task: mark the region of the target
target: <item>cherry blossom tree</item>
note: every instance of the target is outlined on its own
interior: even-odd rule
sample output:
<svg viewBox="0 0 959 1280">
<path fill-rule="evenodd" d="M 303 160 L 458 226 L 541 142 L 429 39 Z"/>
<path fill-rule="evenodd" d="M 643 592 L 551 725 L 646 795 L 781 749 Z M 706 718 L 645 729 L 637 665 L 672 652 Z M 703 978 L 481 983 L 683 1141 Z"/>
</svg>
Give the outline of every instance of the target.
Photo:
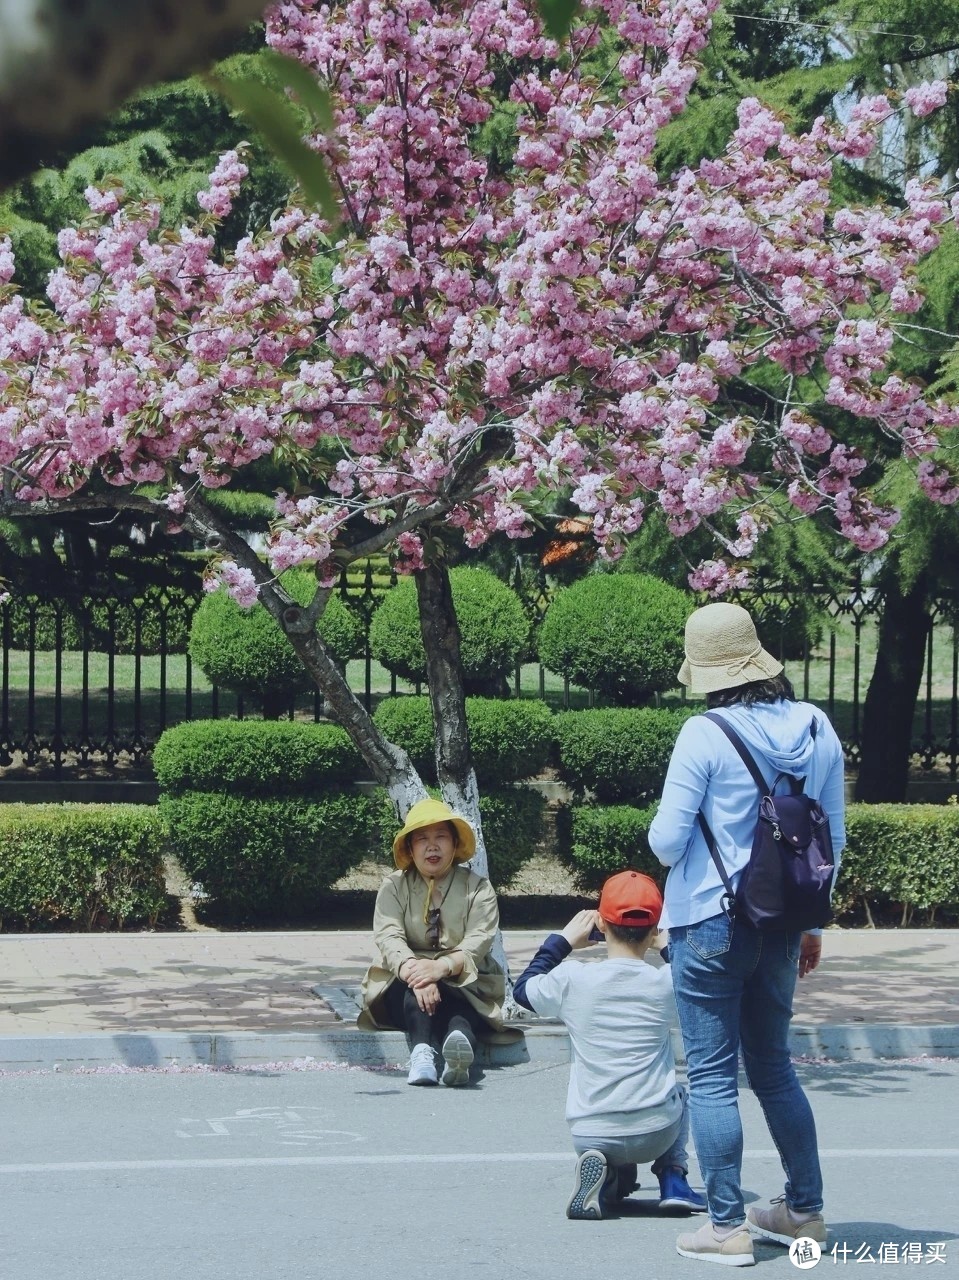
<svg viewBox="0 0 959 1280">
<path fill-rule="evenodd" d="M 902 207 L 833 208 L 830 185 L 837 162 L 866 158 L 883 123 L 897 109 L 926 114 L 946 102 L 945 82 L 911 88 L 904 104 L 880 96 L 860 102 L 842 124 L 820 118 L 800 137 L 755 99 L 741 102 L 738 127 L 723 155 L 672 174 L 656 170 L 657 134 L 683 111 L 716 0 L 599 0 L 557 45 L 525 0 L 357 0 L 333 6 L 299 0 L 270 10 L 268 42 L 304 63 L 332 95 L 334 128 L 313 138 L 343 202 L 338 226 L 293 201 L 260 233 L 221 253 L 215 234 L 246 176 L 241 151 L 221 158 L 194 224 L 159 235 L 156 206 L 126 203 L 120 191 L 90 191 L 90 219 L 60 234 L 61 268 L 51 276 L 48 308 L 29 306 L 15 289 L 10 246 L 0 247 L 0 459 L 5 474 L 3 511 L 122 507 L 162 514 L 219 553 L 215 575 L 243 604 L 261 600 L 280 625 L 401 813 L 425 791 L 406 754 L 383 738 L 326 653 L 315 626 L 343 564 L 387 548 L 418 584 L 443 794 L 478 823 L 476 780 L 469 761 L 456 627 L 442 552 L 445 538 L 478 547 L 496 532 L 518 540 L 531 530 L 545 496 L 563 492 L 589 521 L 600 554 L 615 558 L 652 503 L 663 509 L 676 536 L 702 525 L 715 531 L 720 553 L 696 569 L 691 585 L 718 593 L 743 582 L 743 561 L 784 499 L 797 516 L 825 512 L 862 552 L 882 547 L 898 518 L 881 494 L 887 461 L 911 468 L 930 499 L 954 503 L 959 487 L 942 446 L 959 413 L 892 368 L 890 348 L 922 302 L 915 269 L 958 208 L 936 183 L 910 181 Z M 295 493 L 281 493 L 264 562 L 203 498 L 268 453 L 302 478 Z M 485 158 L 480 133 L 494 115 L 515 121 L 516 147 L 508 167 Z M 309 607 L 295 605 L 277 579 L 292 564 L 315 565 L 319 589 Z"/>
</svg>

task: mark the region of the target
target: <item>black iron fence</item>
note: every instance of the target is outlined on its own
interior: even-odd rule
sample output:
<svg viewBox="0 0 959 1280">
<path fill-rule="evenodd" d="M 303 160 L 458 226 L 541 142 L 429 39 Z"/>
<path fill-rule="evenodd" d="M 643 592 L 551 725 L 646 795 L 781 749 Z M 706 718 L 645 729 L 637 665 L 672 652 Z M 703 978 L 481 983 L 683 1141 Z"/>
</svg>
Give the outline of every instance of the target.
<svg viewBox="0 0 959 1280">
<path fill-rule="evenodd" d="M 242 716 L 257 711 L 240 697 L 211 685 L 191 660 L 187 650 L 190 622 L 201 597 L 177 590 L 152 587 L 136 594 L 21 595 L 0 606 L 2 641 L 2 687 L 0 691 L 0 773 L 39 778 L 90 777 L 114 778 L 147 773 L 151 749 L 165 728 L 182 720 Z M 783 659 L 798 694 L 824 707 L 836 726 L 852 766 L 860 759 L 862 708 L 875 657 L 882 598 L 872 589 L 856 584 L 839 593 L 768 586 L 753 590 L 743 601 L 756 613 L 765 645 Z M 940 768 L 955 780 L 959 766 L 959 638 L 953 602 L 944 599 L 934 606 L 912 745 L 920 768 Z M 339 588 L 366 624 L 367 644 L 346 670 L 350 684 L 369 708 L 382 696 L 415 690 L 376 666 L 368 647 L 369 621 L 389 582 L 367 566 L 364 573 Z M 593 695 L 533 661 L 518 665 L 511 683 L 516 696 L 544 698 L 557 707 L 593 705 Z M 526 572 L 515 577 L 533 623 L 548 609 L 550 592 L 542 578 Z M 323 698 L 316 693 L 290 703 L 289 716 L 323 718 Z M 663 696 L 666 703 L 682 698 L 679 690 Z"/>
</svg>

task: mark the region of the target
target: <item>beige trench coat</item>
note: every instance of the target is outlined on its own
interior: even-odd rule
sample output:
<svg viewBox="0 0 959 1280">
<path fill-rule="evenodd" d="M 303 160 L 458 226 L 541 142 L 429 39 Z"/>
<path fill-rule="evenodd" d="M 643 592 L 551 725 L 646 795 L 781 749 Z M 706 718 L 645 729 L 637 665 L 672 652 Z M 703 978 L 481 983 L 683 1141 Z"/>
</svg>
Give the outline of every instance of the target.
<svg viewBox="0 0 959 1280">
<path fill-rule="evenodd" d="M 448 878 L 437 886 L 442 900 L 440 944 L 437 950 L 428 949 L 424 911 L 429 885 L 414 868 L 394 872 L 385 879 L 377 895 L 374 914 L 373 935 L 381 960 L 369 968 L 362 983 L 363 1007 L 358 1019 L 358 1027 L 368 1030 L 384 1029 L 391 1026 L 381 999 L 404 961 L 413 957 L 435 959 L 453 951 L 461 951 L 465 960 L 463 972 L 442 982 L 458 991 L 496 1031 L 501 1028 L 505 990 L 504 974 L 489 954 L 499 921 L 497 899 L 489 880 L 462 865 L 453 865 Z"/>
</svg>

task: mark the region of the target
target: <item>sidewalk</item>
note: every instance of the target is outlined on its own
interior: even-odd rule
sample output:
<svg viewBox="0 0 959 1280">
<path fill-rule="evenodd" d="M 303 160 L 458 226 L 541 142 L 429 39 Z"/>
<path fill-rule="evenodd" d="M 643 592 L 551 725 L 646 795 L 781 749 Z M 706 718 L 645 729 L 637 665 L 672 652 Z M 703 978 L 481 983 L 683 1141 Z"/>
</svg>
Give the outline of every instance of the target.
<svg viewBox="0 0 959 1280">
<path fill-rule="evenodd" d="M 204 932 L 191 933 L 60 934 L 0 935 L 0 1070 L 127 1064 L 232 1064 L 309 1058 L 358 1063 L 401 1063 L 408 1055 L 399 1032 L 370 1036 L 355 1030 L 355 994 L 373 950 L 370 931 L 278 932 Z M 822 968 L 798 985 L 793 1045 L 796 1054 L 837 1058 L 959 1056 L 959 930 L 827 930 Z M 564 1060 L 569 1049 L 562 1027 L 533 1020 L 509 1044 L 492 1046 L 489 1057 L 493 1064 L 540 1057 Z M 512 973 L 520 973 L 546 932 L 510 930 L 503 935 Z"/>
</svg>

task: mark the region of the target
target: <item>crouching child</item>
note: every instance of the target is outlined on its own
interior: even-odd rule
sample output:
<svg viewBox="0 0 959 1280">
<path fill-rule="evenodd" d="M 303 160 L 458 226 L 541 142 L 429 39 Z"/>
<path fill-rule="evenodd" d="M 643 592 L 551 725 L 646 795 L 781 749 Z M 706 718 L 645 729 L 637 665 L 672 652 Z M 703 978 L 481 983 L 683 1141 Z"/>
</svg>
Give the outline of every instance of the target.
<svg viewBox="0 0 959 1280">
<path fill-rule="evenodd" d="M 663 900 L 654 880 L 631 869 L 610 877 L 603 886 L 598 911 L 580 911 L 560 933 L 550 933 L 514 986 L 514 999 L 535 1013 L 563 1020 L 572 1044 L 566 1114 L 577 1156 L 574 1187 L 565 1212 L 572 1219 L 602 1219 L 637 1187 L 637 1165 L 651 1161 L 660 1186 L 660 1210 L 674 1212 L 703 1212 L 707 1200 L 690 1188 L 687 1179 L 688 1114 L 685 1088 L 677 1084 L 670 1034 L 676 1012 L 669 970 L 648 965 L 644 957 L 662 914 Z M 594 928 L 606 937 L 607 958 L 593 963 L 562 963 L 572 952 L 598 940 Z"/>
</svg>

